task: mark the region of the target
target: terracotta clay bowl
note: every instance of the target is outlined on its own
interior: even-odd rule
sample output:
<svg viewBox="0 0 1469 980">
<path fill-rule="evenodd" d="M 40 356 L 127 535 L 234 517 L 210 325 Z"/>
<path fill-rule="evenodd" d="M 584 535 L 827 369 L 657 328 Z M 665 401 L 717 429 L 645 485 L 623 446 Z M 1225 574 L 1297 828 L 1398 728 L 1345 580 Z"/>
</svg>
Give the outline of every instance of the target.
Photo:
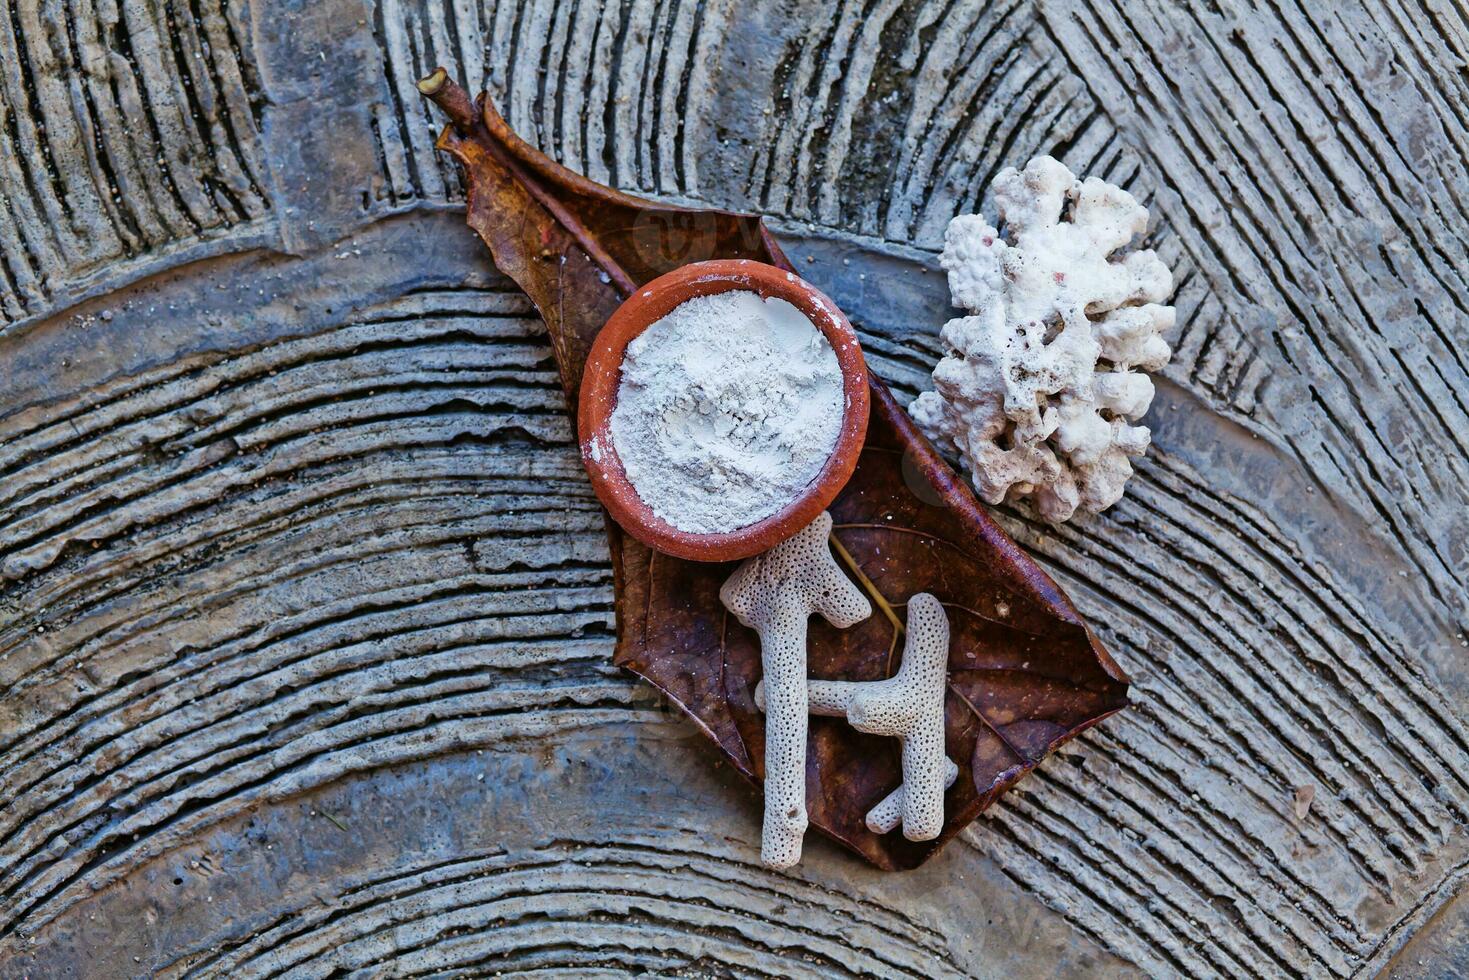
<svg viewBox="0 0 1469 980">
<path fill-rule="evenodd" d="M 768 264 L 745 260 L 719 260 L 689 264 L 648 283 L 620 306 L 600 332 L 588 357 L 580 389 L 578 419 L 582 459 L 599 499 L 622 528 L 652 548 L 675 557 L 704 561 L 728 561 L 756 555 L 789 538 L 816 518 L 836 496 L 854 470 L 866 432 L 869 408 L 868 374 L 856 333 L 833 301 L 795 275 Z M 754 524 L 728 532 L 701 534 L 680 530 L 662 519 L 640 498 L 625 473 L 610 433 L 610 419 L 616 404 L 624 355 L 628 344 L 652 324 L 689 299 L 734 290 L 752 290 L 764 298 L 781 298 L 800 310 L 829 341 L 844 377 L 845 411 L 835 448 L 814 480 L 783 509 Z"/>
</svg>

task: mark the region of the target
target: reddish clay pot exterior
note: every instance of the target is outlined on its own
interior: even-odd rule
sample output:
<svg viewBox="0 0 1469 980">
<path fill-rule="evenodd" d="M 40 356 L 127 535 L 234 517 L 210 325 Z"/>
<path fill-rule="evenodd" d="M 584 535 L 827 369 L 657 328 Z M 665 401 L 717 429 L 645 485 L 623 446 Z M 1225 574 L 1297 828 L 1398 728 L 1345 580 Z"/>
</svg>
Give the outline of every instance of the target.
<svg viewBox="0 0 1469 980">
<path fill-rule="evenodd" d="M 792 273 L 764 263 L 746 260 L 715 260 L 686 265 L 645 285 L 613 314 L 599 334 L 588 357 L 580 389 L 578 423 L 582 459 L 598 497 L 623 530 L 658 551 L 681 558 L 703 561 L 728 561 L 757 555 L 790 537 L 814 520 L 838 494 L 855 468 L 867 429 L 869 406 L 868 371 L 853 327 L 831 299 Z M 731 532 L 700 534 L 680 530 L 658 517 L 637 493 L 625 473 L 610 432 L 610 418 L 616 404 L 623 358 L 628 344 L 652 324 L 689 299 L 739 289 L 754 291 L 764 298 L 782 298 L 806 315 L 830 342 L 843 376 L 845 404 L 842 426 L 832 454 L 801 496 L 767 519 Z M 593 457 L 593 445 L 598 445 L 600 459 Z"/>
</svg>

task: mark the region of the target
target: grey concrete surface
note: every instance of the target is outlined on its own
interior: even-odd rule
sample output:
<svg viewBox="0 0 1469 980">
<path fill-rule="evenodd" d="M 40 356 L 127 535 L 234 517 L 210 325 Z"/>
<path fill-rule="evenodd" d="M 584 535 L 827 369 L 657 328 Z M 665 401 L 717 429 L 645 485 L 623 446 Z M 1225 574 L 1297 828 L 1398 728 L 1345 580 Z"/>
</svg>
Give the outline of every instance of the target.
<svg viewBox="0 0 1469 980">
<path fill-rule="evenodd" d="M 9 0 L 0 19 L 0 977 L 507 974 L 732 976 L 1457 976 L 1466 970 L 1463 890 L 1468 866 L 1469 301 L 1465 291 L 1469 17 L 1457 3 L 997 2 L 762 0 L 430 0 Z M 1041 152 L 1128 187 L 1155 211 L 1150 239 L 1178 274 L 1176 350 L 1149 418 L 1156 444 L 1116 509 L 1058 530 L 1008 507 L 997 515 L 1070 593 L 1135 681 L 1136 707 L 1075 741 L 923 870 L 887 876 L 816 840 L 794 874 L 758 867 L 758 802 L 684 723 L 610 663 L 612 585 L 602 536 L 538 321 L 462 226 L 458 175 L 430 149 L 437 124 L 411 82 L 436 62 L 490 91 L 526 138 L 595 179 L 669 199 L 758 210 L 859 326 L 871 363 L 906 399 L 926 383 L 948 306 L 935 255 L 948 217 L 980 206 L 995 171 Z"/>
</svg>

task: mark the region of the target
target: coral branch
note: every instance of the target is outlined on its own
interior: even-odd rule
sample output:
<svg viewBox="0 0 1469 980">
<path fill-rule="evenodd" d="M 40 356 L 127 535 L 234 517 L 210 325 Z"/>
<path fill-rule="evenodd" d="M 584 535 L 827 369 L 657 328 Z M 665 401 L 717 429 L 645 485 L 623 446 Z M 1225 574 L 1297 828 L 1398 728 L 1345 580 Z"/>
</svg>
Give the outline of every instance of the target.
<svg viewBox="0 0 1469 980">
<path fill-rule="evenodd" d="M 902 664 L 896 675 L 880 681 L 864 682 L 809 680 L 806 685 L 806 700 L 810 714 L 844 717 L 860 732 L 898 737 L 902 746 L 903 784 L 868 813 L 866 823 L 874 832 L 885 833 L 902 821 L 905 837 L 917 841 L 934 839 L 943 828 L 943 792 L 957 779 L 957 767 L 945 756 L 945 698 L 950 630 L 942 604 L 931 594 L 918 593 L 908 603 L 909 622 Z M 772 726 L 764 681 L 755 690 L 756 705 L 767 710 L 767 734 Z"/>
<path fill-rule="evenodd" d="M 874 833 L 885 834 L 896 828 L 902 820 L 907 798 L 906 782 L 894 790 L 867 813 L 865 819 L 866 826 Z M 958 777 L 958 766 L 946 757 L 944 785 L 945 789 L 951 787 Z"/>
<path fill-rule="evenodd" d="M 805 785 L 807 726 L 807 619 L 816 612 L 841 629 L 871 616 L 871 605 L 837 566 L 827 545 L 832 519 L 825 511 L 813 523 L 787 541 L 741 565 L 720 590 L 721 601 L 744 624 L 760 634 L 766 703 L 765 804 L 761 861 L 770 867 L 783 868 L 799 863 L 806 824 Z"/>
<path fill-rule="evenodd" d="M 912 840 L 930 840 L 942 829 L 946 766 L 944 728 L 944 707 L 950 630 L 941 602 L 928 593 L 915 594 L 908 603 L 908 631 L 901 667 L 893 677 L 876 682 L 809 681 L 806 689 L 812 714 L 846 716 L 850 724 L 861 732 L 898 737 L 902 745 L 903 791 L 902 821 L 905 836 Z"/>
</svg>

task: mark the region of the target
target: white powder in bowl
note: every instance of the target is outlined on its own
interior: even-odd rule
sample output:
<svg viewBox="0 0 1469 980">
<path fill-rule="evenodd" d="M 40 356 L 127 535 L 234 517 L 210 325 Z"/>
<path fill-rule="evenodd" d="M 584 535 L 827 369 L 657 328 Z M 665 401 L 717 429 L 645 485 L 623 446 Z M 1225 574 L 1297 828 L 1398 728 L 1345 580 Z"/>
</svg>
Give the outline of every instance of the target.
<svg viewBox="0 0 1469 980">
<path fill-rule="evenodd" d="M 689 299 L 652 324 L 627 346 L 609 431 L 627 476 L 642 500 L 663 520 L 684 532 L 713 533 L 740 529 L 775 514 L 798 496 L 820 472 L 838 442 L 844 407 L 843 377 L 831 344 L 806 316 L 784 299 L 764 299 L 748 289 Z"/>
</svg>

